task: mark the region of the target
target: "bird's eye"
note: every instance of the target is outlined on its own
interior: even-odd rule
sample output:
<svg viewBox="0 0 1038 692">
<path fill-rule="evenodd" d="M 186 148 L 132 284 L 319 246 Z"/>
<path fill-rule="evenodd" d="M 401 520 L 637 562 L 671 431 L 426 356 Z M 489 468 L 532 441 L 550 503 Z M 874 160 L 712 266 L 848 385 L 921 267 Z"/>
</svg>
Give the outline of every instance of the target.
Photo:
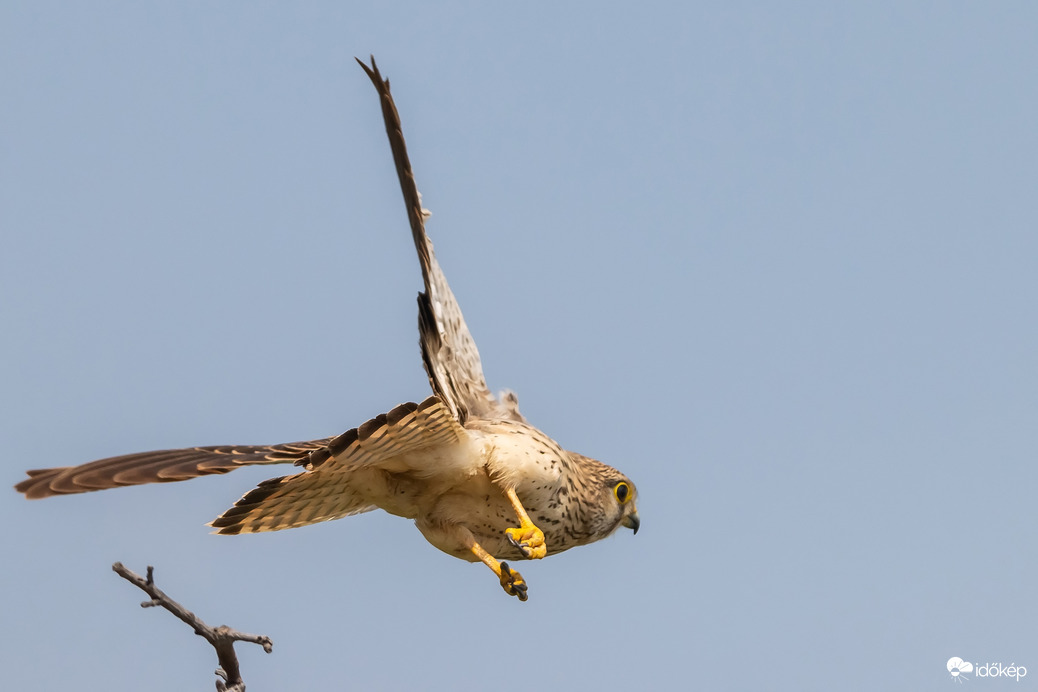
<svg viewBox="0 0 1038 692">
<path fill-rule="evenodd" d="M 624 505 L 630 498 L 630 486 L 625 482 L 619 482 L 614 487 L 614 494 L 619 502 Z"/>
</svg>

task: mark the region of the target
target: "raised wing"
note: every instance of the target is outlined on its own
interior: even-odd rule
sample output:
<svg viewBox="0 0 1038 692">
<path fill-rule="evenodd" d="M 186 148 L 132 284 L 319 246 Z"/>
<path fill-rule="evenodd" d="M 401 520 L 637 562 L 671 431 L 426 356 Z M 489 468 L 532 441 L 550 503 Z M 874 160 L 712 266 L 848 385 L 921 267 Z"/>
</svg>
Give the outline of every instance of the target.
<svg viewBox="0 0 1038 692">
<path fill-rule="evenodd" d="M 310 455 L 305 472 L 264 481 L 210 524 L 221 534 L 254 533 L 292 528 L 335 519 L 375 509 L 361 489 L 380 481 L 367 477 L 358 480 L 357 474 L 369 469 L 380 469 L 374 479 L 384 479 L 407 469 L 407 459 L 414 463 L 416 456 L 425 468 L 415 472 L 433 476 L 438 469 L 437 456 L 451 456 L 482 464 L 479 454 L 464 454 L 472 438 L 438 397 L 433 395 L 419 404 L 403 404 L 330 441 L 323 450 Z"/>
<path fill-rule="evenodd" d="M 449 408 L 455 417 L 463 424 L 469 416 L 513 418 L 518 415 L 518 408 L 502 406 L 487 387 L 477 347 L 466 325 L 460 308 L 438 263 L 424 226 L 425 215 L 407 153 L 400 120 L 390 89 L 389 81 L 383 79 L 372 56 L 371 67 L 358 60 L 379 93 L 383 116 L 425 284 L 425 291 L 418 296 L 420 339 L 424 363 L 433 390 Z"/>
<path fill-rule="evenodd" d="M 372 57 L 371 68 L 358 60 L 378 91 L 386 127 L 422 271 L 426 290 L 419 294 L 419 330 L 424 363 L 435 396 L 420 404 L 406 404 L 338 437 L 268 446 L 219 446 L 145 452 L 103 459 L 79 466 L 34 470 L 15 488 L 31 499 L 147 483 L 180 481 L 204 475 L 225 473 L 245 465 L 292 463 L 316 470 L 328 459 L 358 461 L 374 447 L 364 441 L 366 434 L 379 434 L 387 417 L 401 416 L 436 402 L 435 426 L 416 436 L 417 443 L 428 444 L 439 436 L 457 433 L 469 417 L 522 419 L 514 394 L 508 392 L 500 402 L 489 391 L 483 374 L 479 354 L 455 298 L 438 263 L 424 227 L 424 216 L 388 80 L 383 80 Z M 271 496 L 275 487 L 287 486 L 292 479 L 308 477 L 307 473 L 282 479 L 274 479 L 241 499 L 236 509 L 265 487 L 266 496 Z M 272 530 L 266 523 L 263 528 L 251 528 L 241 519 L 236 531 L 229 525 L 214 525 L 226 532 Z M 398 429 L 387 443 L 402 444 L 403 434 Z M 333 511 L 355 513 L 344 505 Z M 451 425 L 438 419 L 449 413 Z M 302 523 L 323 520 L 310 518 Z M 387 450 L 377 452 L 384 457 Z"/>
<path fill-rule="evenodd" d="M 29 499 L 39 499 L 56 495 L 79 493 L 147 483 L 182 481 L 205 475 L 226 473 L 246 465 L 293 463 L 306 463 L 312 453 L 325 448 L 332 438 L 267 446 L 213 446 L 137 453 L 98 460 L 78 466 L 32 470 L 28 471 L 29 478 L 14 486 Z"/>
</svg>

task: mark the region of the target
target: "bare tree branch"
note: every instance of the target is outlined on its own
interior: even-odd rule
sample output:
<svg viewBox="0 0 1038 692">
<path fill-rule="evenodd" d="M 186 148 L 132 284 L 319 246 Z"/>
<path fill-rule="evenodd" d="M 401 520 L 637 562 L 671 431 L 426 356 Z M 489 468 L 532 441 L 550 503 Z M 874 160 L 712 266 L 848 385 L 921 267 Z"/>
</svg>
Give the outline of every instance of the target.
<svg viewBox="0 0 1038 692">
<path fill-rule="evenodd" d="M 170 598 L 155 586 L 153 578 L 154 567 L 147 566 L 147 577 L 143 578 L 118 562 L 111 567 L 119 575 L 147 593 L 152 599 L 141 603 L 141 607 L 150 607 L 159 606 L 166 609 L 179 619 L 192 627 L 195 633 L 207 640 L 216 650 L 220 667 L 214 672 L 223 679 L 216 681 L 216 689 L 220 692 L 245 692 L 245 686 L 240 674 L 240 667 L 233 647 L 235 640 L 258 644 L 269 654 L 272 650 L 272 640 L 267 636 L 242 633 L 226 626 L 210 627 L 194 614 Z"/>
</svg>

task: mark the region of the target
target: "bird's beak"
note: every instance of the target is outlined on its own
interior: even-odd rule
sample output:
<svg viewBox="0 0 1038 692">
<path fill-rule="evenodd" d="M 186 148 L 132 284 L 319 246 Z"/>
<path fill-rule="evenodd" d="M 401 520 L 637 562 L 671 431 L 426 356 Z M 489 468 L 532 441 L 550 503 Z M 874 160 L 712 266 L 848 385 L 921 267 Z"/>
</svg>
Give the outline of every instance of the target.
<svg viewBox="0 0 1038 692">
<path fill-rule="evenodd" d="M 623 526 L 632 530 L 636 535 L 640 526 L 640 520 L 636 510 L 631 512 L 631 513 L 625 516 L 621 522 Z"/>
</svg>

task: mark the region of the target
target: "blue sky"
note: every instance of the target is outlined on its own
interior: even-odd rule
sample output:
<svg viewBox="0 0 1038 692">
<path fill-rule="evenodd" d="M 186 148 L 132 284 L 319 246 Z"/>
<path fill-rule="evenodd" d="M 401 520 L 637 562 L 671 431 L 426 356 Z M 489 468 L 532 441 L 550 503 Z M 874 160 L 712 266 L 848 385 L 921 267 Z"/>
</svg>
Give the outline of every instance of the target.
<svg viewBox="0 0 1038 692">
<path fill-rule="evenodd" d="M 417 347 L 415 294 L 421 283 L 374 91 L 352 57 L 373 53 L 392 82 L 438 255 L 480 348 L 490 387 L 516 389 L 526 417 L 567 446 L 617 466 L 638 483 L 642 530 L 521 567 L 531 587 L 527 604 L 505 597 L 488 571 L 436 552 L 407 521 L 377 513 L 297 530 L 236 538 L 210 536 L 204 524 L 277 469 L 29 503 L 11 491 L 0 505 L 5 551 L 0 689 L 203 689 L 212 684 L 213 652 L 169 615 L 136 607 L 142 594 L 109 571 L 116 559 L 139 572 L 154 563 L 159 586 L 210 622 L 272 636 L 274 654 L 239 647 L 249 691 L 315 688 L 459 690 L 691 685 L 705 689 L 949 689 L 948 658 L 1034 667 L 1019 689 L 1038 681 L 1035 509 L 1038 396 L 1038 249 L 1035 6 L 1027 3 L 804 3 L 489 5 L 466 3 L 184 3 L 172 4 L 7 2 L 0 11 L 0 325 L 0 429 L 9 486 L 28 468 L 76 464 L 113 454 L 198 444 L 278 442 L 332 436 L 429 391 Z"/>
</svg>

